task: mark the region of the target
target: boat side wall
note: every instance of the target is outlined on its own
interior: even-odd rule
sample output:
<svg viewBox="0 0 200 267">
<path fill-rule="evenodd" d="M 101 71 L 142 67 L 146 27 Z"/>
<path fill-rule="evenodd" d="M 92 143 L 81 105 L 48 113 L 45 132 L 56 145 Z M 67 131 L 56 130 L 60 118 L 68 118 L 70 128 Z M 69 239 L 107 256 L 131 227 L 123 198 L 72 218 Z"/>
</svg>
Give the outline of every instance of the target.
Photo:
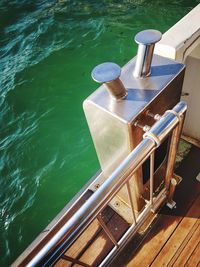
<svg viewBox="0 0 200 267">
<path fill-rule="evenodd" d="M 184 126 L 183 133 L 186 136 L 190 138 L 189 140 L 200 144 L 200 122 L 199 118 L 200 110 L 200 18 L 200 3 L 190 12 L 164 34 L 162 40 L 156 45 L 155 49 L 155 53 L 162 56 L 172 59 L 182 63 L 186 64 L 186 69 L 182 92 L 182 100 L 186 101 L 188 105 L 188 110 Z"/>
</svg>

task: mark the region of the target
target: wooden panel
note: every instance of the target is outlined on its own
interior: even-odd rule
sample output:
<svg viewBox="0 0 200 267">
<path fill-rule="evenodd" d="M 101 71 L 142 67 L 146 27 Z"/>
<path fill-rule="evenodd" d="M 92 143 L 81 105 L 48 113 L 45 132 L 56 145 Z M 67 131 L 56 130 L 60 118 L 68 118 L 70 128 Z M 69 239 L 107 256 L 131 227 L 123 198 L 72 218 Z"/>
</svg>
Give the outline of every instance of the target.
<svg viewBox="0 0 200 267">
<path fill-rule="evenodd" d="M 198 244 L 200 240 L 200 222 L 198 219 L 198 221 L 194 226 L 192 230 L 195 230 L 190 232 L 190 233 L 184 241 L 182 245 L 179 249 L 178 253 L 176 253 L 175 257 L 171 260 L 168 266 L 171 267 L 169 266 L 177 267 L 184 266 L 189 259 L 191 255 L 195 249 Z"/>
<path fill-rule="evenodd" d="M 85 262 L 90 265 L 93 265 L 95 261 L 97 261 L 99 257 L 99 255 L 104 254 L 104 251 L 107 250 L 107 247 L 111 248 L 113 245 L 108 239 L 106 235 L 102 232 L 100 236 L 93 242 L 91 247 L 85 252 L 81 258 L 81 261 Z"/>
<path fill-rule="evenodd" d="M 152 232 L 151 231 L 145 240 L 145 241 L 141 246 L 141 248 L 131 261 L 129 262 L 127 266 L 130 267 L 140 266 L 145 267 L 150 265 L 153 261 L 156 256 L 167 241 L 173 231 L 174 231 L 181 219 L 180 217 L 171 217 L 164 215 L 160 217 L 155 226 L 155 227 Z"/>
<path fill-rule="evenodd" d="M 108 253 L 113 247 L 114 246 L 113 244 L 104 231 L 103 229 L 98 236 L 96 238 L 91 244 L 85 252 L 80 258 L 80 260 L 90 265 L 94 266 L 98 266 Z M 107 226 L 116 240 L 118 240 L 127 229 L 128 225 L 123 218 L 121 218 L 118 214 L 114 213 L 114 214 L 107 224 Z"/>
<path fill-rule="evenodd" d="M 71 262 L 60 259 L 54 266 L 55 267 L 67 267 L 71 265 Z"/>
<path fill-rule="evenodd" d="M 66 252 L 64 256 L 70 257 L 75 260 L 73 264 L 67 261 L 60 260 L 56 265 L 56 267 L 62 267 L 75 266 L 73 267 L 79 266 L 79 261 L 84 263 L 87 265 L 97 266 L 104 258 L 113 246 L 113 244 L 108 237 L 101 227 L 96 218 L 86 230 L 77 240 Z M 129 226 L 126 221 L 117 214 L 108 206 L 102 213 L 101 215 L 104 222 L 110 230 L 116 240 L 118 240 Z"/>
<path fill-rule="evenodd" d="M 137 266 L 143 266 L 141 267 L 150 266 L 154 267 L 167 266 L 167 265 L 174 255 L 176 251 L 183 241 L 197 220 L 197 218 L 200 214 L 200 197 L 198 197 L 194 204 L 184 219 L 182 221 L 182 217 L 174 216 L 170 216 L 162 215 L 161 219 L 156 224 L 156 229 L 150 232 L 141 248 L 132 260 L 126 265 L 130 267 Z M 180 223 L 180 226 L 177 225 Z"/>
<path fill-rule="evenodd" d="M 184 240 L 192 229 L 195 224 L 197 221 L 200 215 L 200 196 L 199 196 L 189 211 L 186 216 L 180 223 L 168 241 L 162 249 L 159 254 L 154 261 L 151 266 L 154 267 L 166 266 L 168 265 L 170 261 L 176 253 L 178 249 L 184 241 Z"/>
<path fill-rule="evenodd" d="M 102 229 L 97 219 L 92 222 L 92 223 L 86 230 L 77 240 L 65 254 L 68 256 L 79 258 L 83 255 L 88 248 L 89 247 L 90 247 L 92 242 L 101 234 Z M 108 206 L 109 207 L 105 208 L 101 215 L 103 220 L 106 224 L 111 220 L 113 220 L 113 216 L 121 220 L 121 217 L 115 214 L 115 212 Z M 127 228 L 128 225 L 124 220 L 123 221 Z"/>
<path fill-rule="evenodd" d="M 200 265 L 200 243 L 199 243 L 193 253 L 190 258 L 186 264 L 187 267 L 195 267 Z"/>
<path fill-rule="evenodd" d="M 70 248 L 65 254 L 68 256 L 72 256 L 70 257 L 75 258 L 79 256 L 79 255 L 85 247 L 90 240 L 97 234 L 98 230 L 100 231 L 100 227 L 98 221 L 96 220 L 91 223 L 91 224 L 86 230 L 77 240 Z"/>
</svg>

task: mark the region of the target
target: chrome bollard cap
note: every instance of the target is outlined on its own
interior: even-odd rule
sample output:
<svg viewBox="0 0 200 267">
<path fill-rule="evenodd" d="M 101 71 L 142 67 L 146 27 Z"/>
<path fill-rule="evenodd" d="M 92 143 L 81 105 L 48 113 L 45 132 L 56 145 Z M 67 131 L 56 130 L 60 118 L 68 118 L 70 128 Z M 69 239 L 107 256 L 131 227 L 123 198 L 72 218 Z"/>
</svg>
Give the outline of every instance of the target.
<svg viewBox="0 0 200 267">
<path fill-rule="evenodd" d="M 94 81 L 105 84 L 108 91 L 110 95 L 113 99 L 118 100 L 124 99 L 127 95 L 127 91 L 119 77 L 120 77 L 121 71 L 121 70 L 120 66 L 115 63 L 110 62 L 106 62 L 96 66 L 93 70 L 91 74 Z"/>
<path fill-rule="evenodd" d="M 92 71 L 91 75 L 92 75 L 93 80 L 99 83 L 105 83 L 110 82 L 117 79 L 120 75 L 121 74 L 121 70 L 120 66 L 115 63 L 110 62 L 106 62 L 101 64 L 100 64 L 95 67 Z"/>
<path fill-rule="evenodd" d="M 152 29 L 147 29 L 149 30 L 140 31 L 142 32 L 137 33 L 134 39 L 137 44 L 150 45 L 155 43 L 161 40 L 162 36 L 162 33 L 160 31 Z"/>
</svg>

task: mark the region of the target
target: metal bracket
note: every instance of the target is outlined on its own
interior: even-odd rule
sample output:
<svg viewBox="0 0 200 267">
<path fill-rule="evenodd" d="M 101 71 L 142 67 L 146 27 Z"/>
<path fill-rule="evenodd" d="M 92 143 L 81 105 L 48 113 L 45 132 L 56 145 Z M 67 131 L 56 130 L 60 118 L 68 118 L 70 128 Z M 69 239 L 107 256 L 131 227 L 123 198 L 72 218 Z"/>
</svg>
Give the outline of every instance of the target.
<svg viewBox="0 0 200 267">
<path fill-rule="evenodd" d="M 167 202 L 166 206 L 167 205 L 170 209 L 172 209 L 176 208 L 176 202 L 172 200 L 170 201 L 172 202 Z"/>
<path fill-rule="evenodd" d="M 173 176 L 173 177 L 176 181 L 178 186 L 182 181 L 184 179 L 180 176 L 174 173 Z"/>
<path fill-rule="evenodd" d="M 157 121 L 160 120 L 161 116 L 162 115 L 157 114 L 153 114 L 150 110 L 147 110 L 146 115 L 147 116 L 152 118 Z"/>
<path fill-rule="evenodd" d="M 139 127 L 140 128 L 145 132 L 149 131 L 150 130 L 150 126 L 146 125 L 143 125 L 137 120 L 134 124 L 135 127 Z"/>
<path fill-rule="evenodd" d="M 177 185 L 180 184 L 181 180 L 182 182 L 182 177 L 178 175 L 177 176 L 174 172 L 172 179 L 171 180 L 168 196 L 168 201 L 166 205 L 171 209 L 176 208 L 176 203 L 173 199 L 173 198 L 175 191 Z"/>
<path fill-rule="evenodd" d="M 200 182 L 200 173 L 199 173 L 196 178 L 197 181 Z"/>
<path fill-rule="evenodd" d="M 143 136 L 143 138 L 148 138 L 154 141 L 157 147 L 159 147 L 161 143 L 160 139 L 153 133 L 149 131 L 145 132 L 145 134 Z"/>
</svg>

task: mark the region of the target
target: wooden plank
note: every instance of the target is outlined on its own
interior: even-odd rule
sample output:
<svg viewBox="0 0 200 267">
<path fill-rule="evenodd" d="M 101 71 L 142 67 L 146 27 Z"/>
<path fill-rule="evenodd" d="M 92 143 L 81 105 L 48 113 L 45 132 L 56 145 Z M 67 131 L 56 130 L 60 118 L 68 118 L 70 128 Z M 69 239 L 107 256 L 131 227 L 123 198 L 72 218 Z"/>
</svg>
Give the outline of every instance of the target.
<svg viewBox="0 0 200 267">
<path fill-rule="evenodd" d="M 71 262 L 63 260 L 64 259 L 60 259 L 54 266 L 55 267 L 69 267 L 71 264 Z"/>
<path fill-rule="evenodd" d="M 69 257 L 74 259 L 74 264 L 66 261 L 65 267 L 70 266 L 75 266 L 73 267 L 79 266 L 78 261 L 83 262 L 90 265 L 92 263 L 96 266 L 98 261 L 98 263 L 102 261 L 104 257 L 110 250 L 114 246 L 110 240 L 101 227 L 97 219 L 96 218 L 86 230 L 68 250 L 65 254 L 67 260 Z M 126 221 L 117 214 L 108 206 L 101 214 L 101 218 L 110 230 L 116 240 L 118 240 L 124 232 L 129 226 Z M 56 267 L 63 267 L 63 260 L 57 262 Z"/>
<path fill-rule="evenodd" d="M 86 264 L 85 263 L 80 261 L 76 259 L 74 259 L 65 255 L 63 255 L 62 258 L 63 260 L 72 262 L 72 264 L 70 265 L 77 264 L 83 267 L 92 267 L 90 265 Z"/>
<path fill-rule="evenodd" d="M 98 266 L 101 262 L 114 246 L 112 242 L 104 231 L 103 229 L 101 232 L 91 244 L 81 257 L 80 256 L 79 260 L 93 266 Z M 119 239 L 127 229 L 129 227 L 125 220 L 118 215 L 118 214 L 114 213 L 113 217 L 111 219 L 107 224 L 107 226 L 116 240 L 120 240 Z"/>
<path fill-rule="evenodd" d="M 166 262 L 169 262 L 170 258 L 165 261 L 165 258 L 159 257 L 157 261 L 153 263 L 155 258 L 156 258 L 160 251 L 165 245 L 183 218 L 179 216 L 172 216 L 162 215 L 154 227 L 145 240 L 140 249 L 135 255 L 133 259 L 128 263 L 127 267 L 138 266 L 143 266 L 143 267 L 152 265 L 153 266 L 166 266 Z M 187 216 L 190 216 L 188 219 L 192 226 L 195 222 L 199 213 L 200 198 L 199 196 L 195 203 L 193 208 L 188 212 Z M 177 246 L 177 242 L 176 237 L 170 244 L 172 248 L 169 248 L 170 251 Z M 184 226 L 187 227 L 187 221 L 184 221 L 182 227 L 184 230 Z M 197 216 L 194 218 L 190 217 L 192 216 Z M 182 238 L 185 237 L 184 232 Z M 164 257 L 164 254 L 161 255 Z"/>
<path fill-rule="evenodd" d="M 185 265 L 185 266 L 190 267 L 195 267 L 199 265 L 200 263 L 200 242 L 199 242 L 195 249 L 193 253 Z"/>
<path fill-rule="evenodd" d="M 74 258 L 78 257 L 79 253 L 83 250 L 89 241 L 96 235 L 98 230 L 100 230 L 100 228 L 99 224 L 97 220 L 96 220 L 91 223 L 91 224 L 77 240 L 70 248 L 65 254 L 66 255 L 71 257 Z"/>
<path fill-rule="evenodd" d="M 194 250 L 198 244 L 200 240 L 200 220 L 198 220 L 196 224 L 194 226 L 192 230 L 194 230 L 195 231 L 191 231 L 183 243 L 183 246 L 180 246 L 178 253 L 177 252 L 174 258 L 173 256 L 173 258 L 168 265 L 168 267 L 173 266 L 173 267 L 177 267 L 184 266 L 189 259 Z"/>
<path fill-rule="evenodd" d="M 180 223 L 170 238 L 153 262 L 151 266 L 154 267 L 167 266 L 183 242 L 200 216 L 200 196 L 199 196 L 194 203 L 189 211 L 186 216 Z"/>
<path fill-rule="evenodd" d="M 76 267 L 83 267 L 83 266 L 87 267 L 91 267 L 92 266 L 81 264 L 76 263 L 79 261 L 75 261 L 74 265 L 72 262 L 62 258 L 53 266 L 56 267 L 73 267 L 71 266 Z"/>
<path fill-rule="evenodd" d="M 182 134 L 181 137 L 182 139 L 198 147 L 199 149 L 200 147 L 200 141 L 192 137 Z"/>
<path fill-rule="evenodd" d="M 84 252 L 90 244 L 102 230 L 100 225 L 97 219 L 95 219 L 83 233 L 77 240 L 67 251 L 67 252 L 64 254 L 73 258 L 79 258 Z M 107 223 L 112 217 L 114 215 L 114 211 L 109 207 L 107 207 L 102 213 L 102 217 L 105 223 Z"/>
<path fill-rule="evenodd" d="M 113 246 L 112 242 L 110 242 L 105 234 L 106 233 L 101 232 L 101 236 L 100 234 L 97 239 L 93 242 L 91 247 L 87 250 L 86 251 L 80 259 L 82 261 L 87 263 L 88 264 L 93 266 L 95 262 L 96 261 L 97 261 L 99 257 L 101 258 L 103 259 L 102 255 L 101 257 L 99 256 L 103 254 L 107 255 L 106 254 L 105 251 L 107 251 L 107 248 L 111 249 Z"/>
<path fill-rule="evenodd" d="M 140 248 L 141 249 L 137 251 L 132 260 L 128 263 L 127 267 L 131 267 L 140 266 L 145 267 L 150 265 L 156 256 L 160 249 L 167 241 L 172 232 L 174 231 L 181 219 L 180 217 L 176 216 L 170 216 L 162 215 L 164 216 L 160 217 L 155 225 L 152 230 L 142 244 Z"/>
</svg>

